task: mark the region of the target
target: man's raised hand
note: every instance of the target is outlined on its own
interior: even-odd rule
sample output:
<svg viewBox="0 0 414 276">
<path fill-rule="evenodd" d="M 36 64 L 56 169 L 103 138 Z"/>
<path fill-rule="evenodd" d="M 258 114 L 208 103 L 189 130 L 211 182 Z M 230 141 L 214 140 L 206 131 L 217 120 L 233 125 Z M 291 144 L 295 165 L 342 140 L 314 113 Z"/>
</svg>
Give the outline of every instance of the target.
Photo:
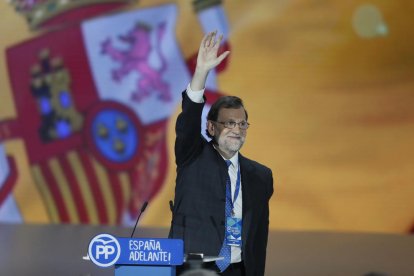
<svg viewBox="0 0 414 276">
<path fill-rule="evenodd" d="M 212 69 L 218 65 L 223 60 L 227 57 L 230 52 L 226 51 L 219 56 L 217 56 L 219 47 L 221 42 L 223 38 L 223 35 L 220 35 L 217 39 L 217 31 L 213 31 L 204 36 L 199 49 L 197 61 L 197 69 L 202 70 L 208 71 Z"/>
<path fill-rule="evenodd" d="M 217 31 L 213 31 L 205 35 L 201 42 L 198 54 L 196 68 L 193 77 L 191 81 L 190 86 L 192 90 L 200 90 L 204 88 L 207 77 L 209 71 L 214 68 L 218 65 L 229 55 L 230 51 L 226 51 L 218 56 L 218 50 L 223 37 L 221 34 L 217 39 Z"/>
</svg>

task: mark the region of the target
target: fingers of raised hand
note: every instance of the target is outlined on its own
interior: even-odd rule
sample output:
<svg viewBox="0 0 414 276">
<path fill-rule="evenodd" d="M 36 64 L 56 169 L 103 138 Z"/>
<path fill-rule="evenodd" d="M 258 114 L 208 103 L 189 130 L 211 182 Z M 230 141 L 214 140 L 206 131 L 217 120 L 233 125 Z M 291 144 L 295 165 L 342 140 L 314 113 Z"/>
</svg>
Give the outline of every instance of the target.
<svg viewBox="0 0 414 276">
<path fill-rule="evenodd" d="M 204 37 L 203 42 L 202 44 L 204 48 L 210 48 L 215 47 L 215 46 L 217 43 L 216 34 L 217 36 L 217 31 L 212 31 L 214 32 L 210 32 Z M 218 39 L 222 40 L 220 38 Z M 223 36 L 219 36 L 221 37 Z"/>
</svg>

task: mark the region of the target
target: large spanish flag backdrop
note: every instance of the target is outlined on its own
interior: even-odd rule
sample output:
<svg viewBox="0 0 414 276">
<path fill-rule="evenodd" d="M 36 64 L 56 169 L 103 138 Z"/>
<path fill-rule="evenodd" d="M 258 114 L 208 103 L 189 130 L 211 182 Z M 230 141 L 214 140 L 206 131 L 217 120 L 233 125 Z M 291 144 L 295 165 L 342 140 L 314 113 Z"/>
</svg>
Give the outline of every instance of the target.
<svg viewBox="0 0 414 276">
<path fill-rule="evenodd" d="M 173 199 L 175 172 L 173 149 L 175 120 L 180 108 L 180 95 L 190 79 L 196 53 L 203 34 L 216 29 L 225 36 L 222 48 L 231 50 L 231 56 L 209 78 L 207 86 L 208 105 L 221 94 L 234 94 L 244 99 L 251 125 L 242 154 L 270 167 L 274 173 L 275 193 L 271 200 L 270 229 L 409 233 L 414 227 L 414 31 L 414 4 L 410 1 L 269 0 L 249 1 L 230 0 L 130 1 L 34 1 L 0 1 L 0 221 L 14 223 L 70 223 L 124 225 L 132 225 L 144 201 L 150 201 L 140 223 L 144 226 L 168 227 L 171 217 L 168 201 Z"/>
</svg>

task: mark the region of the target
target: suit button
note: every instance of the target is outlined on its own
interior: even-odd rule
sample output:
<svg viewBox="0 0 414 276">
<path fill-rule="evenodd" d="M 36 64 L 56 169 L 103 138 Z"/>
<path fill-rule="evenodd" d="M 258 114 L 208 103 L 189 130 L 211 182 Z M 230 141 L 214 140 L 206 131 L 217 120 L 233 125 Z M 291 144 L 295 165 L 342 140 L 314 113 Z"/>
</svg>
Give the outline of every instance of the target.
<svg viewBox="0 0 414 276">
<path fill-rule="evenodd" d="M 225 198 L 220 200 L 223 202 L 225 202 Z"/>
<path fill-rule="evenodd" d="M 221 220 L 221 225 L 224 226 L 225 225 L 223 220 L 222 222 Z"/>
</svg>

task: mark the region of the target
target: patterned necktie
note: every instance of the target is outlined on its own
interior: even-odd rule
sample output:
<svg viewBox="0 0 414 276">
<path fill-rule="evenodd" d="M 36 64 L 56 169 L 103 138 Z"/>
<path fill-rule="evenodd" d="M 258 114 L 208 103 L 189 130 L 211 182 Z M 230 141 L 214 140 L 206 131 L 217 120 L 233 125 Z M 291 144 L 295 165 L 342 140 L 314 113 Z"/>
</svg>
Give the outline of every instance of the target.
<svg viewBox="0 0 414 276">
<path fill-rule="evenodd" d="M 231 259 L 231 249 L 229 245 L 227 245 L 226 238 L 226 228 L 223 242 L 222 247 L 219 254 L 220 257 L 224 257 L 224 259 L 216 261 L 216 265 L 220 270 L 220 272 L 222 272 L 229 266 Z M 226 187 L 226 192 L 225 213 L 225 229 L 226 227 L 227 221 L 227 217 L 231 216 L 232 207 L 231 206 L 231 185 L 230 178 L 229 174 L 227 174 Z M 232 164 L 230 160 L 226 160 L 226 163 L 228 167 Z"/>
</svg>

